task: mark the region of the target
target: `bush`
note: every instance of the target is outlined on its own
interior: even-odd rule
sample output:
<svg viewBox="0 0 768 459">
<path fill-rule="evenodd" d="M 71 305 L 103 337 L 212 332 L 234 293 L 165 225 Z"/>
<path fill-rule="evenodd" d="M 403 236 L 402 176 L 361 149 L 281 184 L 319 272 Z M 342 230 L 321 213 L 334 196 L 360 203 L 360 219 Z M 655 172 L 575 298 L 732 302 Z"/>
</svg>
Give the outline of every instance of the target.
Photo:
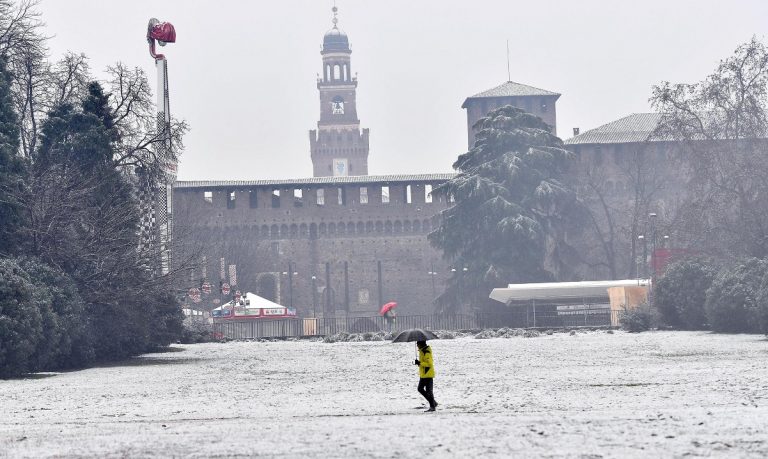
<svg viewBox="0 0 768 459">
<path fill-rule="evenodd" d="M 42 319 L 39 309 L 34 303 L 33 286 L 28 276 L 15 261 L 7 259 L 0 259 L 0 378 L 17 376 L 31 370 L 30 362 L 43 336 Z"/>
<path fill-rule="evenodd" d="M 85 314 L 85 305 L 77 290 L 75 283 L 66 273 L 32 258 L 23 258 L 17 261 L 28 275 L 35 288 L 33 295 L 36 303 L 40 309 L 43 321 L 43 338 L 33 358 L 35 369 L 48 370 L 82 367 L 93 361 L 94 355 L 93 347 L 87 332 L 87 318 Z"/>
<path fill-rule="evenodd" d="M 752 258 L 744 261 L 733 267 L 722 271 L 716 277 L 707 293 L 705 308 L 710 325 L 713 331 L 719 332 L 736 333 L 744 332 L 749 333 L 756 333 L 761 331 L 762 316 L 758 300 L 761 295 L 761 286 L 768 270 L 768 262 Z"/>
<path fill-rule="evenodd" d="M 760 331 L 768 336 L 768 273 L 766 273 L 761 282 L 760 289 L 757 300 L 757 307 L 756 313 Z"/>
<path fill-rule="evenodd" d="M 184 344 L 191 344 L 214 341 L 213 340 L 212 328 L 207 319 L 192 316 L 184 318 L 182 326 L 183 326 L 180 342 Z"/>
<path fill-rule="evenodd" d="M 648 304 L 644 303 L 630 309 L 625 308 L 621 313 L 619 320 L 622 329 L 632 333 L 636 333 L 649 330 L 651 326 L 651 313 Z"/>
<path fill-rule="evenodd" d="M 666 270 L 663 276 L 657 280 L 654 289 L 653 303 L 661 315 L 661 319 L 664 324 L 683 329 L 696 330 L 706 329 L 708 324 L 705 308 L 706 292 L 710 287 L 717 273 L 710 261 L 701 259 L 688 259 L 671 264 Z"/>
</svg>

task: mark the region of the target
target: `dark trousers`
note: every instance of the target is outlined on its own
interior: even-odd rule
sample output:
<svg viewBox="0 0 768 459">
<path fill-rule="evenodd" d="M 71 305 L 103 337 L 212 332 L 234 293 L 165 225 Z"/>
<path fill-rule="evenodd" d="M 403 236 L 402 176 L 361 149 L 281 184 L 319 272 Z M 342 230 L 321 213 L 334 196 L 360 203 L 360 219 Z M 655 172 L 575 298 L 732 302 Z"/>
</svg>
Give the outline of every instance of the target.
<svg viewBox="0 0 768 459">
<path fill-rule="evenodd" d="M 434 408 L 436 405 L 433 394 L 433 378 L 420 378 L 418 386 L 418 391 L 428 402 L 430 406 Z"/>
</svg>

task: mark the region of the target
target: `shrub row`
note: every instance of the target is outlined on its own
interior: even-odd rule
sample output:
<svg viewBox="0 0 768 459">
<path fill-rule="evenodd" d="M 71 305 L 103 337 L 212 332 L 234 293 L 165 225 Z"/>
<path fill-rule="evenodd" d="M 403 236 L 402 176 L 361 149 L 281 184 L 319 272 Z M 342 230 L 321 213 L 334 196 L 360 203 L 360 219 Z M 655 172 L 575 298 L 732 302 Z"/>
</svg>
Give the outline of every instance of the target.
<svg viewBox="0 0 768 459">
<path fill-rule="evenodd" d="M 80 295 L 74 282 L 66 273 L 33 259 L 16 259 L 0 259 L 0 378 L 12 377 L 35 371 L 49 371 L 83 367 L 101 361 L 120 359 L 168 344 L 180 335 L 182 319 L 177 302 L 172 295 L 161 292 L 148 292 L 139 301 L 135 295 L 107 304 L 88 304 Z"/>
<path fill-rule="evenodd" d="M 709 330 L 728 333 L 768 333 L 768 261 L 751 258 L 718 269 L 712 261 L 704 259 L 687 259 L 670 265 L 654 287 L 654 303 L 661 315 L 662 321 L 671 327 L 692 330 Z"/>
</svg>

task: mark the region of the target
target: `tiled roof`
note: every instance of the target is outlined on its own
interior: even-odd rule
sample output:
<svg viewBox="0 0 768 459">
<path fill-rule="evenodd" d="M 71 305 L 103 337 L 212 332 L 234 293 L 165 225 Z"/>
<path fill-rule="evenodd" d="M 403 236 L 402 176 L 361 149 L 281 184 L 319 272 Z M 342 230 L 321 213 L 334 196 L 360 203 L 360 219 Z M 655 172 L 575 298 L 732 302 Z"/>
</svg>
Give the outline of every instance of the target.
<svg viewBox="0 0 768 459">
<path fill-rule="evenodd" d="M 433 182 L 446 181 L 456 176 L 456 173 L 439 173 L 435 174 L 411 174 L 351 176 L 335 177 L 321 177 L 267 180 L 236 180 L 214 181 L 176 181 L 172 187 L 181 189 L 196 188 L 239 187 L 272 186 L 313 185 L 321 185 L 328 184 L 332 185 L 349 184 L 382 183 L 415 182 Z"/>
<path fill-rule="evenodd" d="M 481 98 L 508 97 L 523 96 L 560 96 L 559 93 L 549 91 L 523 84 L 517 83 L 512 81 L 508 81 L 498 86 L 487 90 L 474 95 L 467 98 L 462 106 L 463 108 L 470 99 Z"/>
<path fill-rule="evenodd" d="M 635 113 L 604 125 L 584 132 L 565 141 L 565 145 L 594 144 L 631 143 L 635 142 L 654 141 L 649 138 L 652 132 L 658 127 L 662 120 L 662 115 L 658 113 Z"/>
</svg>

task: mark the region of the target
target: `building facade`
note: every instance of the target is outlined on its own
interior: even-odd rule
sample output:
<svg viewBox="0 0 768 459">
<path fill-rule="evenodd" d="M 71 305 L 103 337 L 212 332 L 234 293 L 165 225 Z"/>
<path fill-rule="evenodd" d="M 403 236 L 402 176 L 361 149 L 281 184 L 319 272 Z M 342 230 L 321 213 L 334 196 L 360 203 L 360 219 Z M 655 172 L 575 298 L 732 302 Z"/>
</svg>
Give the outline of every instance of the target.
<svg viewBox="0 0 768 459">
<path fill-rule="evenodd" d="M 435 217 L 449 205 L 448 198 L 432 191 L 454 174 L 368 175 L 369 130 L 360 128 L 356 103 L 357 78 L 352 75 L 348 36 L 338 28 L 334 9 L 334 27 L 325 34 L 321 53 L 323 72 L 317 83 L 320 99 L 320 117 L 316 130 L 310 130 L 310 150 L 314 177 L 277 180 L 177 182 L 174 188 L 175 236 L 180 245 L 178 261 L 191 260 L 197 267 L 187 274 L 187 286 L 194 288 L 206 282 L 213 284 L 213 292 L 202 299 L 201 309 L 212 308 L 216 301 L 226 300 L 218 291 L 219 282 L 234 284 L 232 290 L 250 291 L 282 304 L 295 307 L 300 316 L 376 315 L 383 302 L 398 301 L 400 314 L 431 314 L 434 310 L 433 299 L 443 290 L 443 282 L 451 274 L 449 265 L 429 243 L 427 237 L 435 224 Z"/>
</svg>

